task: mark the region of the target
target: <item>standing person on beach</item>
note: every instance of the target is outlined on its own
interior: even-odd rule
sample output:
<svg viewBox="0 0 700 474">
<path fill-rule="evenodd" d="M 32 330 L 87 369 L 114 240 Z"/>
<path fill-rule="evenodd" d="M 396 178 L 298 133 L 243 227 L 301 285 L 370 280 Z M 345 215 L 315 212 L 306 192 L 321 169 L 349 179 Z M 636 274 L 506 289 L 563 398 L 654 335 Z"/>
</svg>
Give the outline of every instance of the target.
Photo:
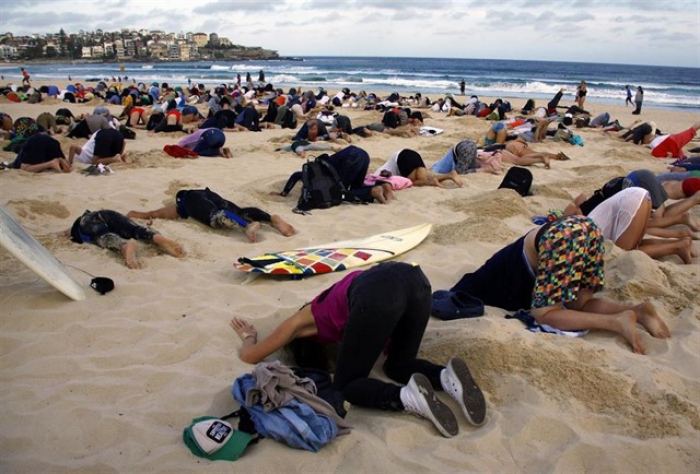
<svg viewBox="0 0 700 474">
<path fill-rule="evenodd" d="M 644 92 L 642 87 L 640 84 L 637 88 L 637 89 L 634 100 L 635 104 L 635 110 L 631 113 L 638 116 L 641 112 Z"/>
<path fill-rule="evenodd" d="M 460 90 L 460 94 L 464 96 L 465 94 L 466 83 L 464 79 L 463 78 L 459 84 Z"/>
<path fill-rule="evenodd" d="M 586 83 L 583 79 L 580 83 L 579 87 L 577 88 L 576 97 L 576 102 L 578 106 L 580 109 L 584 109 L 584 104 L 586 99 L 587 91 L 587 85 Z"/>
<path fill-rule="evenodd" d="M 626 100 L 625 105 L 634 106 L 632 99 L 632 93 L 629 85 L 627 85 L 625 86 L 626 92 Z"/>
<path fill-rule="evenodd" d="M 258 82 L 263 83 L 265 83 L 265 74 L 263 70 L 261 69 L 258 74 Z"/>
<path fill-rule="evenodd" d="M 30 81 L 30 74 L 23 68 L 21 68 L 21 72 L 23 77 L 22 80 L 22 84 L 27 86 L 29 87 L 31 86 Z"/>
<path fill-rule="evenodd" d="M 446 367 L 418 358 L 419 347 L 430 317 L 431 299 L 431 285 L 418 265 L 399 262 L 381 263 L 369 270 L 352 272 L 322 292 L 293 315 L 284 321 L 266 337 L 259 341 L 256 327 L 243 318 L 234 317 L 229 324 L 243 342 L 238 356 L 246 363 L 255 364 L 286 346 L 293 351 L 297 366 L 328 368 L 323 346 L 340 343 L 332 385 L 351 404 L 363 407 L 412 413 L 430 420 L 444 437 L 453 437 L 459 433 L 458 421 L 451 409 L 438 398 L 436 391 L 443 390 L 456 400 L 469 423 L 478 427 L 486 421 L 486 404 L 483 394 L 471 375 L 465 361 L 452 357 Z M 370 372 L 382 352 L 386 354 L 383 370 L 387 377 L 402 385 L 397 385 L 370 377 Z"/>
</svg>

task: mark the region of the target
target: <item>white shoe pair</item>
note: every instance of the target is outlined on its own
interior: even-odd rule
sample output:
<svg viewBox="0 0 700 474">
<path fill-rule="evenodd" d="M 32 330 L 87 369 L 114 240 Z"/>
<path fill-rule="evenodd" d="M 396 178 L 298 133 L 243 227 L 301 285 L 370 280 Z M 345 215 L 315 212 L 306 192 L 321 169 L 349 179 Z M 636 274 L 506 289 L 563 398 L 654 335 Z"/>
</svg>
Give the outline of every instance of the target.
<svg viewBox="0 0 700 474">
<path fill-rule="evenodd" d="M 406 411 L 430 419 L 444 437 L 453 437 L 459 433 L 458 423 L 454 414 L 450 408 L 438 398 L 427 377 L 422 374 L 414 373 L 409 381 L 408 385 L 401 390 L 401 400 Z M 485 422 L 486 406 L 483 394 L 472 377 L 466 364 L 460 358 L 452 358 L 441 374 L 441 386 L 460 406 L 469 423 L 476 426 L 481 426 Z"/>
</svg>

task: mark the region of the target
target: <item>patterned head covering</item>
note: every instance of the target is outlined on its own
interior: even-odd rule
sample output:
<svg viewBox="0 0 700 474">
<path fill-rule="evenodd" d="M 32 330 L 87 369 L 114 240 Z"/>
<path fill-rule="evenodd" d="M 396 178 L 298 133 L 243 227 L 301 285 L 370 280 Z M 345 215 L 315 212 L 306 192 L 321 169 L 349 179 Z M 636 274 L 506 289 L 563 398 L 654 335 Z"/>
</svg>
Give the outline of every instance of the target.
<svg viewBox="0 0 700 474">
<path fill-rule="evenodd" d="M 466 174 L 475 171 L 477 167 L 477 145 L 475 141 L 471 140 L 463 140 L 456 144 L 453 150 L 455 165 L 455 169 L 458 174 Z"/>
</svg>

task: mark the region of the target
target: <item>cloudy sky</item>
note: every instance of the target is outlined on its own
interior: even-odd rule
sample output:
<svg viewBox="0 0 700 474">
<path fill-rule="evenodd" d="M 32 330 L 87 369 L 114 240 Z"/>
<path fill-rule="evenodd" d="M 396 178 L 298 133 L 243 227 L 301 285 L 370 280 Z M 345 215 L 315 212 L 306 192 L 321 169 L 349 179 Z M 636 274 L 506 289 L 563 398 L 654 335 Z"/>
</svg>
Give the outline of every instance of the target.
<svg viewBox="0 0 700 474">
<path fill-rule="evenodd" d="M 402 0 L 259 0 L 0 0 L 0 33 L 9 31 L 16 35 L 64 31 L 69 33 L 100 28 L 107 31 L 129 28 L 159 29 L 176 32 L 215 32 L 237 44 L 275 49 L 283 56 L 326 55 L 520 59 L 662 65 L 700 67 L 700 0 Z"/>
</svg>

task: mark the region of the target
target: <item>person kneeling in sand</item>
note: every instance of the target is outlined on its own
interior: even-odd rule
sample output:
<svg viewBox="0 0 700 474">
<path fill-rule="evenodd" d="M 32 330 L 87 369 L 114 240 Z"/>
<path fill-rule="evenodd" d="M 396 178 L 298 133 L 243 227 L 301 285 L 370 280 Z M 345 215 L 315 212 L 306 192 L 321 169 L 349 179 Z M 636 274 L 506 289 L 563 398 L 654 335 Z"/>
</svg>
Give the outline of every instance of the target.
<svg viewBox="0 0 700 474">
<path fill-rule="evenodd" d="M 355 145 L 351 145 L 332 155 L 323 154 L 316 158 L 323 160 L 335 170 L 338 178 L 344 187 L 348 198 L 357 202 L 371 203 L 376 200 L 383 205 L 394 199 L 393 185 L 387 183 L 380 183 L 370 186 L 364 184 L 370 161 L 369 153 Z M 291 174 L 281 192 L 271 192 L 270 194 L 286 197 L 294 187 L 303 177 L 303 171 L 298 171 Z"/>
<path fill-rule="evenodd" d="M 256 364 L 286 346 L 293 352 L 296 366 L 328 370 L 328 362 L 324 346 L 339 343 L 332 388 L 340 392 L 345 400 L 356 406 L 411 413 L 429 419 L 444 437 L 453 437 L 459 433 L 459 424 L 451 408 L 440 400 L 436 392 L 443 390 L 455 400 L 469 423 L 475 426 L 482 426 L 486 420 L 487 405 L 484 396 L 463 360 L 453 356 L 445 367 L 416 357 L 430 316 L 431 300 L 431 285 L 419 266 L 401 262 L 389 262 L 380 264 L 368 270 L 351 272 L 281 323 L 267 336 L 259 340 L 256 327 L 244 318 L 234 317 L 229 324 L 243 342 L 238 355 L 243 362 Z M 382 367 L 386 376 L 400 385 L 371 377 L 372 369 L 383 351 L 387 357 Z"/>
<path fill-rule="evenodd" d="M 122 254 L 126 260 L 127 267 L 133 269 L 141 268 L 141 264 L 138 258 L 138 245 L 137 240 L 151 242 L 155 244 L 171 256 L 180 258 L 184 256 L 185 252 L 181 245 L 151 229 L 138 225 L 120 213 L 110 210 L 91 211 L 87 210 L 73 224 L 71 228 L 61 233 L 77 243 L 91 243 L 101 248 L 106 248 Z"/>
<path fill-rule="evenodd" d="M 103 129 L 95 132 L 83 146 L 71 145 L 69 149 L 68 163 L 72 165 L 75 158 L 79 162 L 86 164 L 98 164 L 107 165 L 120 162 L 127 163 L 132 163 L 125 149 L 125 142 L 123 134 L 119 130 L 109 129 Z"/>
<path fill-rule="evenodd" d="M 604 298 L 593 296 L 604 287 L 604 237 L 600 229 L 590 217 L 571 215 L 546 224 L 529 232 L 511 244 L 500 250 L 475 272 L 466 274 L 452 287 L 451 292 L 461 291 L 480 299 L 487 305 L 498 307 L 510 311 L 528 309 L 537 322 L 565 331 L 589 329 L 610 331 L 621 335 L 630 345 L 635 353 L 644 354 L 644 348 L 637 332 L 637 324 L 641 324 L 654 338 L 670 338 L 670 331 L 651 303 L 646 301 L 636 305 L 623 304 Z"/>
<path fill-rule="evenodd" d="M 37 173 L 46 170 L 53 170 L 66 173 L 71 171 L 71 166 L 65 158 L 59 142 L 52 137 L 44 133 L 40 133 L 29 138 L 11 166 L 16 169 L 18 168 L 25 171 Z"/>
<path fill-rule="evenodd" d="M 176 144 L 181 147 L 192 151 L 198 155 L 210 157 L 219 156 L 227 158 L 232 158 L 232 152 L 228 147 L 224 147 L 226 140 L 224 132 L 217 128 L 200 128 L 191 134 L 186 136 Z M 196 158 L 196 156 L 187 156 L 184 158 Z"/>
<path fill-rule="evenodd" d="M 463 182 L 455 170 L 451 170 L 444 174 L 439 174 L 428 170 L 420 154 L 414 150 L 408 149 L 402 149 L 392 155 L 387 162 L 376 170 L 373 174 L 383 176 L 401 176 L 410 179 L 414 186 L 433 186 L 444 188 L 443 182 L 448 180 L 454 182 L 457 187 L 463 187 Z"/>
<path fill-rule="evenodd" d="M 278 215 L 271 215 L 257 208 L 252 207 L 242 208 L 222 197 L 208 188 L 204 189 L 182 190 L 177 193 L 175 203 L 156 210 L 147 212 L 131 211 L 126 216 L 130 218 L 149 219 L 157 218 L 168 219 L 175 219 L 191 217 L 200 222 L 213 228 L 242 228 L 251 242 L 257 242 L 257 233 L 261 226 L 260 222 L 267 223 L 276 229 L 283 235 L 288 237 L 294 234 L 294 228 Z"/>
</svg>

